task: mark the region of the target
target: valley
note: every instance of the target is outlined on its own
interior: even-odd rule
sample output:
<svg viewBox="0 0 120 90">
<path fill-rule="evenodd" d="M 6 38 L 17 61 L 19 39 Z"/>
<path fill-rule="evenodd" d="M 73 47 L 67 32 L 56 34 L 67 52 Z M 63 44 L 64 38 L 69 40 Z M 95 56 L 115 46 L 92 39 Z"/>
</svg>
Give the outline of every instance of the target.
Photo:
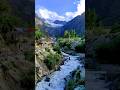
<svg viewBox="0 0 120 90">
<path fill-rule="evenodd" d="M 85 52 L 85 41 L 84 34 L 81 32 L 85 32 L 83 28 L 79 28 L 80 23 L 85 19 L 82 19 L 81 22 L 79 22 L 76 21 L 79 20 L 81 16 L 79 16 L 69 22 L 67 22 L 62 26 L 61 27 L 59 26 L 55 27 L 48 24 L 45 24 L 46 22 L 39 18 L 36 18 L 36 31 L 35 35 L 37 38 L 36 37 L 35 48 L 35 53 L 36 76 L 36 90 L 85 90 L 85 70 L 84 66 Z M 72 23 L 76 22 L 79 24 L 74 24 L 77 25 L 78 25 L 78 28 Z M 69 27 L 67 28 L 64 31 L 63 27 Z M 63 23 L 62 21 L 60 22 L 59 20 L 59 23 Z M 73 27 L 71 26 L 72 24 L 73 26 Z M 70 27 L 67 26 L 69 25 Z M 59 27 L 59 31 L 58 29 Z"/>
</svg>

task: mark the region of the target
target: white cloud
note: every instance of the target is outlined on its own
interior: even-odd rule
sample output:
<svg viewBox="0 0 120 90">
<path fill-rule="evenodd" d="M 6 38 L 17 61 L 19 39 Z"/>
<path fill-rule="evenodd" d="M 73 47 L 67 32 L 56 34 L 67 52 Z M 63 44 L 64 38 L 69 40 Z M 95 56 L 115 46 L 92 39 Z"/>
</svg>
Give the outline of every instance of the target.
<svg viewBox="0 0 120 90">
<path fill-rule="evenodd" d="M 57 19 L 58 20 L 65 20 L 65 17 L 63 16 L 58 15 L 56 12 L 47 10 L 46 8 L 41 8 L 36 11 L 36 12 L 38 15 L 39 16 L 45 19 L 52 20 L 53 20 L 53 21 Z"/>
<path fill-rule="evenodd" d="M 84 11 L 85 13 L 85 0 L 80 0 L 80 1 L 77 6 L 77 10 L 76 15 L 81 15 Z"/>
<path fill-rule="evenodd" d="M 63 20 L 68 21 L 70 20 L 78 15 L 81 15 L 84 11 L 85 13 L 85 0 L 78 0 L 80 1 L 76 1 L 77 7 L 77 11 L 73 12 L 66 12 L 65 15 L 61 16 L 55 12 L 53 11 L 51 11 L 47 9 L 42 7 L 36 10 L 36 12 L 38 15 L 39 16 L 45 19 L 54 21 L 55 20 L 60 20 L 65 21 Z M 75 2 L 74 3 L 75 5 Z"/>
<path fill-rule="evenodd" d="M 85 0 L 79 0 L 81 1 L 77 2 L 77 11 L 73 12 L 67 12 L 65 13 L 66 17 L 73 18 L 77 16 L 77 15 L 81 15 L 84 11 L 85 13 Z M 75 2 L 74 1 L 74 3 L 75 3 Z"/>
</svg>

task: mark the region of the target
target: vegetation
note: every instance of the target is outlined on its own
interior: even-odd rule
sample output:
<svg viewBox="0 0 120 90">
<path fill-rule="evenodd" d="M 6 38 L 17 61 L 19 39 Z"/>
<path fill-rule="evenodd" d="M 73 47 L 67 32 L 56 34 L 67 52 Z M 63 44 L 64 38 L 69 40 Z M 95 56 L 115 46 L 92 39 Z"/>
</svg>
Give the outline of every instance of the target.
<svg viewBox="0 0 120 90">
<path fill-rule="evenodd" d="M 85 52 L 85 41 L 84 37 L 82 37 L 78 36 L 74 30 L 70 31 L 71 32 L 65 31 L 64 33 L 64 37 L 63 38 L 59 38 L 58 41 L 59 46 L 62 48 L 64 48 L 64 50 L 73 50 L 80 53 L 81 52 Z"/>
<path fill-rule="evenodd" d="M 35 39 L 37 40 L 44 36 L 44 34 L 41 29 L 40 27 L 36 26 L 35 29 Z"/>
<path fill-rule="evenodd" d="M 74 90 L 74 84 L 75 84 L 74 80 L 69 80 L 67 84 L 66 90 Z"/>
<path fill-rule="evenodd" d="M 60 54 L 56 53 L 55 54 L 51 53 L 46 57 L 45 61 L 44 61 L 47 66 L 50 70 L 55 69 L 56 65 L 58 65 L 60 63 L 61 59 L 61 58 Z"/>
<path fill-rule="evenodd" d="M 81 79 L 80 70 L 75 70 L 74 72 L 73 70 L 72 77 L 67 83 L 66 88 L 65 90 L 74 90 L 74 88 L 79 87 L 81 85 L 85 85 L 85 80 L 83 80 Z"/>
<path fill-rule="evenodd" d="M 75 31 L 76 30 L 68 31 L 66 30 L 64 33 L 64 38 L 73 38 L 77 37 L 77 35 Z"/>
<path fill-rule="evenodd" d="M 53 47 L 53 50 L 57 52 L 59 54 L 61 54 L 61 52 L 59 44 L 55 44 Z"/>
</svg>

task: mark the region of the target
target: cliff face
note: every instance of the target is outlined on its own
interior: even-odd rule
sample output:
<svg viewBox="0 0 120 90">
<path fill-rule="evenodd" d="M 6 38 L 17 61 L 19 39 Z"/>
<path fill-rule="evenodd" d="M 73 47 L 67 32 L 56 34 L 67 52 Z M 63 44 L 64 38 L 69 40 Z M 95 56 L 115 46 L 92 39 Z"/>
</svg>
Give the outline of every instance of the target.
<svg viewBox="0 0 120 90">
<path fill-rule="evenodd" d="M 54 71 L 52 70 L 57 68 L 55 68 L 55 67 L 51 69 L 49 69 L 45 62 L 47 56 L 51 54 L 55 54 L 56 53 L 53 49 L 53 44 L 51 43 L 51 39 L 45 38 L 41 38 L 43 39 L 39 39 L 39 40 L 35 42 L 35 65 L 36 71 L 35 75 L 36 73 L 35 78 L 35 82 L 37 82 L 37 81 L 42 79 L 42 77 L 47 75 L 51 73 L 50 72 Z M 58 66 L 57 64 L 56 66 Z"/>
<path fill-rule="evenodd" d="M 66 23 L 63 27 L 64 30 L 73 30 L 71 29 L 75 30 L 78 35 L 84 35 L 85 31 L 85 13 L 81 14 L 83 15 L 79 15 L 70 21 Z"/>
</svg>

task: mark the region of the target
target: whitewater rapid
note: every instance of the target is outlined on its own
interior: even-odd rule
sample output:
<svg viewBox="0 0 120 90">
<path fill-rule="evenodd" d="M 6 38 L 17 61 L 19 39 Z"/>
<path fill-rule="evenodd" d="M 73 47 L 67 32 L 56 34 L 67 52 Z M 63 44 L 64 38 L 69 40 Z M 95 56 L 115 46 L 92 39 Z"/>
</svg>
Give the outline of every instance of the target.
<svg viewBox="0 0 120 90">
<path fill-rule="evenodd" d="M 82 58 L 80 56 L 73 56 L 66 54 L 63 52 L 62 53 L 64 57 L 68 57 L 67 58 L 64 62 L 64 64 L 60 66 L 60 70 L 53 72 L 50 76 L 49 74 L 49 78 L 47 77 L 45 77 L 44 79 L 37 83 L 36 88 L 35 90 L 64 90 L 66 83 L 66 81 L 73 71 L 77 69 L 78 67 L 81 71 L 81 78 L 84 79 L 85 77 L 85 73 L 84 66 L 81 62 L 81 59 L 84 57 L 82 55 Z M 81 89 L 74 89 L 77 90 L 83 90 L 82 88 L 84 87 L 81 87 Z M 47 81 L 46 79 L 47 78 Z"/>
</svg>

